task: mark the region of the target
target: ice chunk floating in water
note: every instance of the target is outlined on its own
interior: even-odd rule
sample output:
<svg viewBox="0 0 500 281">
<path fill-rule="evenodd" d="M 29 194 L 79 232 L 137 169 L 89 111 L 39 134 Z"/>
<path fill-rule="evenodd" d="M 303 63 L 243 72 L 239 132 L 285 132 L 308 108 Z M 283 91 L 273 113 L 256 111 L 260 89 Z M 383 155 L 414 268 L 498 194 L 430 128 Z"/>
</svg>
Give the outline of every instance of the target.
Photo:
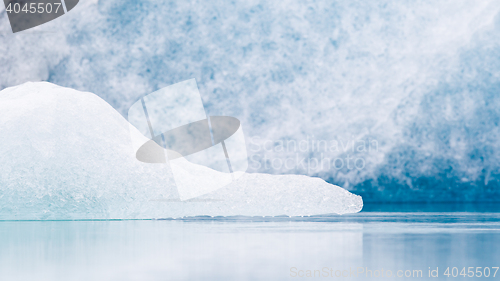
<svg viewBox="0 0 500 281">
<path fill-rule="evenodd" d="M 135 158 L 129 131 L 130 123 L 108 104 L 96 95 L 41 82 L 37 83 L 28 83 L 15 87 L 8 88 L 0 92 L 0 220 L 49 219 L 131 219 L 172 218 L 203 215 L 216 216 L 242 215 L 249 216 L 305 215 L 358 212 L 362 207 L 362 198 L 336 186 L 329 184 L 320 179 L 294 175 L 280 176 L 261 174 L 249 174 L 242 176 L 239 180 L 211 193 L 185 201 L 179 200 L 168 166 L 143 163 Z"/>
</svg>

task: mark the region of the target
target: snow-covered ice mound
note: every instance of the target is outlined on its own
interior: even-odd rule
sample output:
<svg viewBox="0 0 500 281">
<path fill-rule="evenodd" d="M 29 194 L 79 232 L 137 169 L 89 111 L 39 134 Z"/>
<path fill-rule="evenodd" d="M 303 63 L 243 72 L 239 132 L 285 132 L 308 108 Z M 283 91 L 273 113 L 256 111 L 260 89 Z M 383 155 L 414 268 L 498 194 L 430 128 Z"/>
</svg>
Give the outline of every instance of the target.
<svg viewBox="0 0 500 281">
<path fill-rule="evenodd" d="M 243 215 L 248 216 L 307 215 L 333 213 L 341 214 L 360 211 L 363 205 L 361 197 L 320 179 L 294 175 L 279 176 L 263 174 L 247 174 L 235 182 L 221 189 L 187 201 L 180 201 L 177 196 L 175 185 L 167 165 L 142 163 L 135 158 L 129 130 L 129 123 L 105 101 L 92 93 L 82 92 L 48 83 L 25 83 L 25 84 L 0 91 L 0 219 L 112 219 L 171 218 L 202 215 L 217 216 Z"/>
</svg>

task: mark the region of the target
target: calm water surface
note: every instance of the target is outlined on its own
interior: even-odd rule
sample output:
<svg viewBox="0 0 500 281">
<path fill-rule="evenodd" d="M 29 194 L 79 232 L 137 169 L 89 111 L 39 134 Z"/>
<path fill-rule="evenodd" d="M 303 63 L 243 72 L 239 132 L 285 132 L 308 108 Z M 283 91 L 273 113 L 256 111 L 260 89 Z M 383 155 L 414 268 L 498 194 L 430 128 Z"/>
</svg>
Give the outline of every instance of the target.
<svg viewBox="0 0 500 281">
<path fill-rule="evenodd" d="M 179 220 L 128 221 L 0 221 L 0 280 L 244 280 L 428 280 L 500 280 L 500 269 L 493 278 L 495 267 L 500 267 L 500 213 L 496 212 L 384 212 L 374 208 L 372 212 L 362 212 L 354 215 L 293 218 L 202 218 Z M 463 277 L 459 272 L 464 268 L 488 273 L 487 266 L 491 272 L 489 277 Z M 438 274 L 438 278 L 429 278 L 429 270 Z M 449 266 L 450 277 L 443 275 Z M 317 276 L 307 278 L 308 273 Z"/>
</svg>

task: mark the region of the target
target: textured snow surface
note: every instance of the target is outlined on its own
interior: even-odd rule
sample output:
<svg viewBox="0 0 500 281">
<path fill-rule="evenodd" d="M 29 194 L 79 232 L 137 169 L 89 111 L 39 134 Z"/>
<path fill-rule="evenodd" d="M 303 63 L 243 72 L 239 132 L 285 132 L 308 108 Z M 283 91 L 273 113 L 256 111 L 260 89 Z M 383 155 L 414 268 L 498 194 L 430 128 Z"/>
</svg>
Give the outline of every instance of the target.
<svg viewBox="0 0 500 281">
<path fill-rule="evenodd" d="M 363 195 L 364 201 L 467 201 L 500 200 L 499 128 L 500 116 L 500 2 L 495 0 L 395 1 L 169 1 L 85 0 L 65 16 L 32 30 L 12 34 L 5 12 L 0 11 L 0 89 L 30 81 L 45 80 L 80 90 L 94 92 L 108 102 L 123 115 L 138 98 L 168 85 L 196 77 L 208 115 L 234 116 L 243 122 L 249 146 L 250 171 L 283 174 L 289 173 L 315 175 Z M 297 165 L 287 168 L 272 164 L 269 159 L 321 158 L 321 151 L 279 151 L 263 148 L 265 141 L 293 140 L 300 141 L 310 138 L 330 141 L 377 140 L 378 148 L 369 152 L 344 149 L 326 153 L 329 158 L 362 158 L 365 164 L 362 168 L 318 169 Z"/>
<path fill-rule="evenodd" d="M 0 91 L 0 219 L 114 219 L 163 218 L 206 215 L 215 216 L 245 215 L 250 216 L 303 215 L 359 212 L 363 204 L 360 196 L 354 195 L 342 188 L 328 183 L 321 179 L 298 175 L 283 176 L 260 174 L 248 174 L 226 187 L 211 193 L 183 202 L 179 201 L 168 167 L 162 164 L 146 164 L 136 160 L 131 141 L 128 122 L 106 102 L 94 94 L 61 87 L 47 82 L 27 83 Z"/>
</svg>

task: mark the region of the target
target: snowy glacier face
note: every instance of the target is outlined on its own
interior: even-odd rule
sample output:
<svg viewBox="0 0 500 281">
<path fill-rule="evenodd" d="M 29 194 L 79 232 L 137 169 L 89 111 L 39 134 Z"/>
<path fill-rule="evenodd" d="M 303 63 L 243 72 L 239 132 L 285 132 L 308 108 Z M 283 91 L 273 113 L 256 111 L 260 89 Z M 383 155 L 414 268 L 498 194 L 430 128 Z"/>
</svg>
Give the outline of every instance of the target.
<svg viewBox="0 0 500 281">
<path fill-rule="evenodd" d="M 0 220 L 49 219 L 103 219 L 174 218 L 188 216 L 222 216 L 241 215 L 252 216 L 307 215 L 334 213 L 339 214 L 357 212 L 363 207 L 362 198 L 321 179 L 298 175 L 283 176 L 259 174 L 246 175 L 229 185 L 216 191 L 185 201 L 180 200 L 168 165 L 143 163 L 136 159 L 129 130 L 130 124 L 111 106 L 94 94 L 61 87 L 47 82 L 30 83 L 0 90 Z M 141 134 L 132 127 L 132 134 Z"/>
<path fill-rule="evenodd" d="M 224 115 L 237 117 L 246 129 L 251 171 L 281 174 L 292 173 L 314 175 L 353 191 L 369 201 L 467 201 L 500 200 L 498 140 L 498 106 L 500 3 L 496 1 L 421 1 L 417 3 L 394 1 L 242 1 L 238 2 L 156 1 L 83 1 L 66 16 L 25 33 L 11 34 L 5 13 L 0 13 L 0 88 L 17 85 L 23 82 L 45 80 L 68 87 L 96 93 L 124 115 L 132 103 L 142 96 L 168 85 L 196 77 L 208 115 Z M 280 141 L 311 141 L 337 142 L 337 148 L 326 151 L 309 146 L 305 149 L 280 149 Z M 313 161 L 326 159 L 336 161 L 337 167 L 318 168 Z M 360 141 L 376 143 L 366 149 L 357 149 Z"/>
</svg>

